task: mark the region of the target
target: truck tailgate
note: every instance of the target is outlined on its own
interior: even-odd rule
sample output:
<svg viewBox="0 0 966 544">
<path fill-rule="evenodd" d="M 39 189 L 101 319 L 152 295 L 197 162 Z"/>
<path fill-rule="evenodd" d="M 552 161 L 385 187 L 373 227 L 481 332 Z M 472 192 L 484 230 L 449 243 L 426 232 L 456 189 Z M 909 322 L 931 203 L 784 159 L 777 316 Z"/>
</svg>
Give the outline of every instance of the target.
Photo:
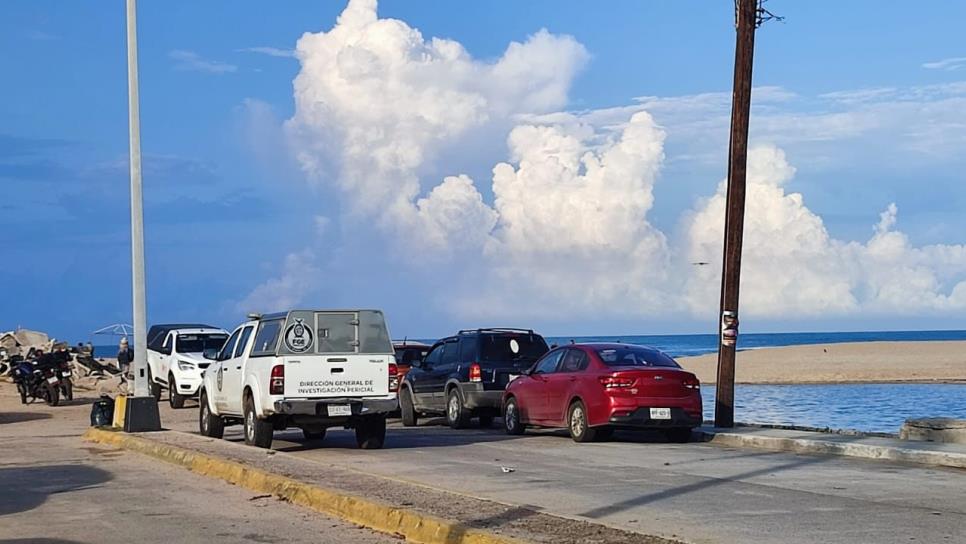
<svg viewBox="0 0 966 544">
<path fill-rule="evenodd" d="M 388 371 L 391 355 L 310 355 L 306 356 L 284 356 L 285 374 L 284 397 L 289 398 L 334 398 L 380 396 L 389 395 Z"/>
</svg>

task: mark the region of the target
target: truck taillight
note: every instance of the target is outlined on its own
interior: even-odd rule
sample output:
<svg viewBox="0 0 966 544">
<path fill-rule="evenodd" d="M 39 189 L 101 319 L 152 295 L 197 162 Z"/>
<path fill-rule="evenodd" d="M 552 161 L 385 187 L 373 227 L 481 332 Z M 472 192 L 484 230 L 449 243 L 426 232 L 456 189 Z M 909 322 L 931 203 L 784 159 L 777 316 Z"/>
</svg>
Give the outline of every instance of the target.
<svg viewBox="0 0 966 544">
<path fill-rule="evenodd" d="M 482 374 L 480 365 L 477 363 L 472 363 L 469 368 L 469 382 L 482 382 Z"/>
<path fill-rule="evenodd" d="M 393 363 L 389 363 L 388 368 L 388 376 L 389 388 L 390 392 L 397 392 L 399 387 L 399 381 L 398 368 L 397 364 Z"/>
<path fill-rule="evenodd" d="M 274 395 L 280 395 L 284 394 L 284 386 L 285 378 L 284 365 L 275 365 L 271 371 L 269 394 Z"/>
<path fill-rule="evenodd" d="M 632 387 L 635 382 L 634 378 L 619 377 L 611 376 L 603 376 L 598 379 L 605 389 L 620 389 Z"/>
</svg>

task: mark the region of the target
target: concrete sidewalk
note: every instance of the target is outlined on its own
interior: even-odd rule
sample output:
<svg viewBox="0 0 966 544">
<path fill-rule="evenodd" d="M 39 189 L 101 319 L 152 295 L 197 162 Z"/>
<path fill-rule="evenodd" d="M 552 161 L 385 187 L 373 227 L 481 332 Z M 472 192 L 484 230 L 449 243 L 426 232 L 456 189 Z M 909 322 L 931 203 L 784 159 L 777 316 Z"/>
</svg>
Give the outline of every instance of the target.
<svg viewBox="0 0 966 544">
<path fill-rule="evenodd" d="M 875 436 L 749 426 L 739 426 L 727 429 L 705 428 L 700 429 L 703 440 L 713 445 L 798 453 L 832 455 L 924 465 L 966 469 L 966 444 L 911 441 Z"/>
</svg>

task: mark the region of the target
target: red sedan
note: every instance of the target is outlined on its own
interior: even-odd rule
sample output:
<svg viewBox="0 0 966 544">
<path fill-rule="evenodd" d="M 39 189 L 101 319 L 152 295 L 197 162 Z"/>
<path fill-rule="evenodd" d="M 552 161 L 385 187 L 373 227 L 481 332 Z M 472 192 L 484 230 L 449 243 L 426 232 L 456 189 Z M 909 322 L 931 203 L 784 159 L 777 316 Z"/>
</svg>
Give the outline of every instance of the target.
<svg viewBox="0 0 966 544">
<path fill-rule="evenodd" d="M 684 442 L 689 440 L 692 429 L 702 424 L 702 402 L 699 382 L 695 375 L 682 369 L 671 357 L 653 348 L 635 345 L 594 343 L 564 346 L 550 351 L 522 375 L 513 379 L 506 389 L 503 400 L 504 423 L 508 434 L 522 434 L 527 426 L 554 427 L 567 427 L 574 441 L 585 442 L 609 437 L 615 428 L 654 429 L 664 430 L 671 441 Z"/>
</svg>

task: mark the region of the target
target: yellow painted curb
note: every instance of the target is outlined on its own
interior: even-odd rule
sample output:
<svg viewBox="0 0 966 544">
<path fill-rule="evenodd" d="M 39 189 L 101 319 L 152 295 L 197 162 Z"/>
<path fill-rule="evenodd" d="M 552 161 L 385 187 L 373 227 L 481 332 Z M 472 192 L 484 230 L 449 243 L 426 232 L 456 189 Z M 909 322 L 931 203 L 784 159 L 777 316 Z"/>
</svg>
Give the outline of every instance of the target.
<svg viewBox="0 0 966 544">
<path fill-rule="evenodd" d="M 405 536 L 408 541 L 426 544 L 522 544 L 523 541 L 468 527 L 462 524 L 425 515 L 412 510 L 390 506 L 336 491 L 328 490 L 236 462 L 207 455 L 120 432 L 91 427 L 83 436 L 85 440 L 114 446 L 150 456 L 163 461 L 182 466 L 194 472 L 221 479 L 257 492 L 268 493 L 305 507 L 384 533 Z"/>
</svg>

